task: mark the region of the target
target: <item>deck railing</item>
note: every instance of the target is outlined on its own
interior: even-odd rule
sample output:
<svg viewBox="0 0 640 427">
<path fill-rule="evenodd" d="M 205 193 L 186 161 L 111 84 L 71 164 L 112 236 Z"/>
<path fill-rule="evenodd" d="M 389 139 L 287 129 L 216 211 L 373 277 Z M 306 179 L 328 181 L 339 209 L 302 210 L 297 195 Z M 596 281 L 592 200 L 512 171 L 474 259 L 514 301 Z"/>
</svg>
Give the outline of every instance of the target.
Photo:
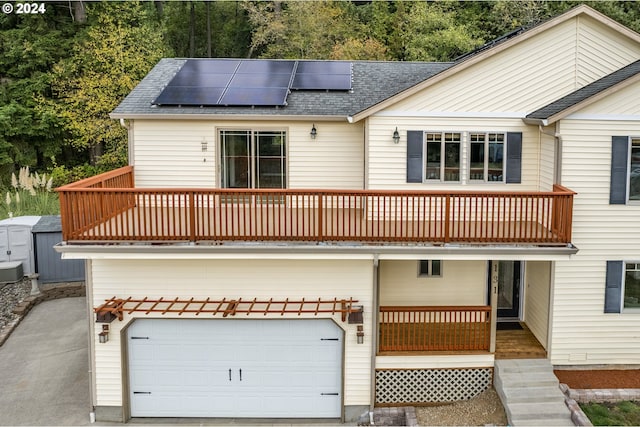
<svg viewBox="0 0 640 427">
<path fill-rule="evenodd" d="M 329 241 L 435 243 L 452 242 L 566 244 L 571 242 L 573 191 L 555 185 L 553 192 L 513 192 L 409 191 L 342 190 L 134 188 L 133 167 L 126 167 L 59 188 L 64 241 L 309 241 L 316 242 Z"/>
<path fill-rule="evenodd" d="M 380 306 L 379 321 L 380 330 L 379 345 L 379 351 L 489 351 L 491 335 L 491 307 L 487 306 Z"/>
</svg>

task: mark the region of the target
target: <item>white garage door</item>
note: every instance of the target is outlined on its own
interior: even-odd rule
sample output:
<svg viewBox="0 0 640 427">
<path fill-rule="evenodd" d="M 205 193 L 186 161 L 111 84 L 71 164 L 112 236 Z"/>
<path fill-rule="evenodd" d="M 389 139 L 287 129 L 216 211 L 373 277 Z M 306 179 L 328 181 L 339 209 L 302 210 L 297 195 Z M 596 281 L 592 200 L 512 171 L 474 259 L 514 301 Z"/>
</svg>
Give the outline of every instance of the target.
<svg viewBox="0 0 640 427">
<path fill-rule="evenodd" d="M 269 418 L 337 418 L 341 417 L 343 331 L 331 320 L 242 320 L 142 319 L 134 322 L 127 332 L 130 381 L 131 417 L 246 417 Z"/>
</svg>

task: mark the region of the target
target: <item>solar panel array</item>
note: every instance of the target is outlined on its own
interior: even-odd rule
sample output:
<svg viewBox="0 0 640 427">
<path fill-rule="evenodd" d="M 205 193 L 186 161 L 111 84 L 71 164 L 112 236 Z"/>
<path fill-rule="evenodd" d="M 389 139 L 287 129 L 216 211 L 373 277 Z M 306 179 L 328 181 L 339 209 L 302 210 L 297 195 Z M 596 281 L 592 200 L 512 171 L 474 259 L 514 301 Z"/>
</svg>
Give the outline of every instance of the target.
<svg viewBox="0 0 640 427">
<path fill-rule="evenodd" d="M 285 106 L 289 90 L 326 90 L 347 91 L 351 89 L 351 63 L 336 61 L 253 60 L 203 59 L 191 59 L 186 62 L 152 104 L 158 105 L 199 106 Z"/>
</svg>

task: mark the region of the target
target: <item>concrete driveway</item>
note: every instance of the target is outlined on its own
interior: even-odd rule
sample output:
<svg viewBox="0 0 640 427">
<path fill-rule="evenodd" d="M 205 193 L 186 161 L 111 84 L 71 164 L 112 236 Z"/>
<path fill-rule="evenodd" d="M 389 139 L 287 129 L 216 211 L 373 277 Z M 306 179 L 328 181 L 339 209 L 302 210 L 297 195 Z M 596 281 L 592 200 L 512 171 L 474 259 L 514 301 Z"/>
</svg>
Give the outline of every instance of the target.
<svg viewBox="0 0 640 427">
<path fill-rule="evenodd" d="M 90 402 L 89 391 L 87 326 L 87 311 L 85 297 L 76 297 L 43 302 L 32 309 L 0 349 L 0 425 L 89 425 Z"/>
</svg>

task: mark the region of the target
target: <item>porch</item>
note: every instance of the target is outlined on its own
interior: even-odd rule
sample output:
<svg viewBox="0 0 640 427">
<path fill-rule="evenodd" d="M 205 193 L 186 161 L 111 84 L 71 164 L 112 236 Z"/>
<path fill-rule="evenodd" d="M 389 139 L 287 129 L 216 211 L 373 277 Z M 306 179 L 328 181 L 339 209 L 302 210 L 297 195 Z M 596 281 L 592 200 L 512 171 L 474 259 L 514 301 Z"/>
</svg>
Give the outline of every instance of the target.
<svg viewBox="0 0 640 427">
<path fill-rule="evenodd" d="M 265 242 L 276 241 L 435 244 L 451 243 L 556 245 L 565 246 L 571 243 L 573 192 L 558 185 L 552 192 L 378 191 L 369 190 L 221 189 L 182 189 L 134 188 L 134 167 L 125 167 L 58 188 L 60 199 L 63 240 L 71 243 L 120 242 L 232 242 L 236 241 Z"/>
<path fill-rule="evenodd" d="M 381 306 L 379 314 L 379 323 L 378 356 L 411 356 L 494 353 L 495 359 L 546 358 L 546 351 L 538 340 L 524 322 L 512 322 L 504 329 L 491 321 L 491 306 Z M 494 344 L 492 351 L 492 340 Z"/>
</svg>

